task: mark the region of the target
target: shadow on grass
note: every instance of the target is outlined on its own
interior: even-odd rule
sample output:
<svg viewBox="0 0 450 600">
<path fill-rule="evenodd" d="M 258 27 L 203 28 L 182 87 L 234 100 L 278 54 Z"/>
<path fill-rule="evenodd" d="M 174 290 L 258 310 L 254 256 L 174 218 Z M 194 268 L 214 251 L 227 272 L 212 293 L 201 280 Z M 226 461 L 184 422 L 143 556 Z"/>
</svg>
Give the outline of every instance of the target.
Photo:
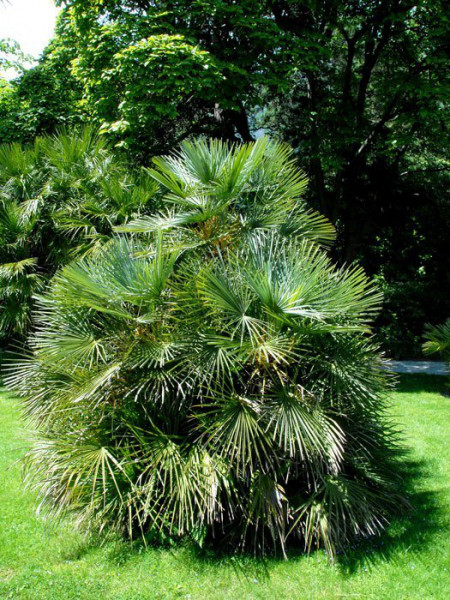
<svg viewBox="0 0 450 600">
<path fill-rule="evenodd" d="M 439 375 L 415 374 L 400 374 L 398 377 L 398 383 L 396 391 L 402 393 L 436 393 L 440 394 L 447 393 L 449 389 L 450 377 Z"/>
<path fill-rule="evenodd" d="M 403 482 L 402 488 L 411 505 L 411 509 L 400 516 L 393 518 L 385 532 L 377 537 L 362 541 L 339 557 L 338 563 L 342 572 L 350 575 L 362 569 L 369 570 L 382 562 L 395 562 L 403 557 L 405 553 L 418 554 L 435 542 L 435 533 L 441 533 L 444 527 L 442 523 L 444 515 L 443 502 L 440 502 L 442 492 L 431 491 L 421 488 L 421 483 L 429 479 L 433 466 L 432 458 L 420 461 L 411 459 L 411 450 L 405 449 L 405 457 L 399 461 L 399 473 Z M 400 374 L 396 391 L 400 393 L 411 394 L 432 393 L 441 395 L 443 403 L 447 401 L 449 378 L 444 376 L 421 374 Z"/>
<path fill-rule="evenodd" d="M 405 553 L 419 554 L 435 543 L 435 534 L 442 531 L 444 526 L 441 522 L 443 514 L 439 493 L 417 489 L 419 483 L 430 476 L 430 464 L 426 461 L 403 460 L 402 465 L 403 484 L 412 508 L 400 516 L 394 519 L 384 533 L 377 537 L 360 541 L 337 556 L 337 568 L 345 575 L 350 577 L 362 570 L 370 571 L 382 563 L 394 563 L 404 559 Z M 102 545 L 105 556 L 114 567 L 121 566 L 150 550 L 155 553 L 173 553 L 175 560 L 191 563 L 193 571 L 205 565 L 214 570 L 224 567 L 231 568 L 239 579 L 263 582 L 269 579 L 273 568 L 285 559 L 280 555 L 257 558 L 252 555 L 239 554 L 235 555 L 207 547 L 203 549 L 191 542 L 182 542 L 172 545 L 159 546 L 147 545 L 141 540 L 126 542 L 118 537 Z M 99 539 L 93 537 L 80 542 L 64 554 L 66 559 L 77 560 L 90 553 L 98 551 Z M 306 554 L 299 548 L 294 548 L 288 550 L 288 557 L 290 561 L 299 563 L 307 560 Z M 326 557 L 322 549 L 311 555 L 311 561 L 325 563 Z"/>
<path fill-rule="evenodd" d="M 429 476 L 429 465 L 426 461 L 421 462 L 409 460 L 402 463 L 402 473 L 405 492 L 412 507 L 392 520 L 385 532 L 379 536 L 359 541 L 336 557 L 336 566 L 344 575 L 351 576 L 363 570 L 369 571 L 381 563 L 388 562 L 394 563 L 402 559 L 405 553 L 417 554 L 422 552 L 435 542 L 435 534 L 442 531 L 444 526 L 440 522 L 443 510 L 439 505 L 439 495 L 434 492 L 415 489 L 420 480 Z M 200 549 L 192 549 L 197 559 L 205 561 L 211 566 L 232 565 L 237 573 L 244 578 L 262 580 L 270 577 L 271 568 L 284 560 L 281 555 L 257 559 L 246 556 L 231 557 L 226 555 Z M 291 548 L 288 552 L 288 560 L 299 562 L 307 559 L 305 552 L 298 548 Z M 318 550 L 309 557 L 315 562 L 325 563 L 326 557 L 324 550 Z"/>
<path fill-rule="evenodd" d="M 403 557 L 405 553 L 417 554 L 422 552 L 429 546 L 435 542 L 434 538 L 435 534 L 442 531 L 443 526 L 440 522 L 440 518 L 444 514 L 439 502 L 439 493 L 415 489 L 420 480 L 429 476 L 429 465 L 426 461 L 421 462 L 409 460 L 402 463 L 404 486 L 411 508 L 400 516 L 393 518 L 385 532 L 379 536 L 366 540 L 361 541 L 338 558 L 338 565 L 343 573 L 350 575 L 361 570 L 370 570 L 382 562 L 395 562 Z"/>
<path fill-rule="evenodd" d="M 337 566 L 344 575 L 351 576 L 363 570 L 369 571 L 381 563 L 401 560 L 405 553 L 418 554 L 434 543 L 434 535 L 444 526 L 439 522 L 443 510 L 439 505 L 439 494 L 415 489 L 419 480 L 429 475 L 429 464 L 410 461 L 403 463 L 404 479 L 412 508 L 403 515 L 393 520 L 385 532 L 380 536 L 359 542 L 337 557 Z M 172 546 L 159 546 L 145 545 L 141 539 L 129 542 L 116 538 L 103 544 L 100 550 L 114 567 L 121 566 L 150 550 L 155 553 L 173 553 L 175 560 L 191 563 L 193 571 L 204 566 L 214 569 L 219 569 L 223 567 L 232 568 L 239 579 L 262 582 L 269 579 L 273 567 L 284 560 L 281 555 L 256 558 L 251 555 L 233 555 L 208 548 L 201 548 L 190 542 L 181 542 Z M 87 555 L 99 551 L 99 539 L 92 537 L 81 541 L 63 553 L 66 560 L 78 560 Z M 301 549 L 293 548 L 288 551 L 288 560 L 298 562 L 306 560 L 306 555 Z M 325 562 L 324 552 L 320 550 L 311 556 L 311 560 Z"/>
</svg>

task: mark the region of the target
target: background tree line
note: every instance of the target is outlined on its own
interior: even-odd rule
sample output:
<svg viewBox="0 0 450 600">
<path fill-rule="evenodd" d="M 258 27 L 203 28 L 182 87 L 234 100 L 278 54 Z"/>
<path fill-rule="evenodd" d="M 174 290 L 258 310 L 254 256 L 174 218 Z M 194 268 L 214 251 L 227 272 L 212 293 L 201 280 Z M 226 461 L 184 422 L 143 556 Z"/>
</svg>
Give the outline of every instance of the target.
<svg viewBox="0 0 450 600">
<path fill-rule="evenodd" d="M 311 178 L 309 200 L 335 224 L 338 234 L 335 257 L 346 262 L 358 261 L 379 280 L 385 294 L 385 306 L 378 320 L 378 332 L 390 354 L 409 357 L 419 352 L 424 322 L 441 322 L 448 314 L 449 258 L 446 250 L 450 205 L 445 195 L 449 177 L 449 163 L 445 153 L 448 142 L 448 13 L 443 2 L 388 0 L 361 1 L 315 0 L 188 0 L 166 1 L 138 0 L 63 0 L 56 33 L 36 67 L 26 71 L 15 82 L 0 85 L 0 142 L 27 141 L 65 126 L 86 122 L 95 123 L 111 144 L 133 164 L 147 164 L 151 156 L 168 150 L 188 136 L 203 134 L 230 140 L 250 140 L 262 131 L 288 141 L 295 149 L 298 162 Z"/>
</svg>

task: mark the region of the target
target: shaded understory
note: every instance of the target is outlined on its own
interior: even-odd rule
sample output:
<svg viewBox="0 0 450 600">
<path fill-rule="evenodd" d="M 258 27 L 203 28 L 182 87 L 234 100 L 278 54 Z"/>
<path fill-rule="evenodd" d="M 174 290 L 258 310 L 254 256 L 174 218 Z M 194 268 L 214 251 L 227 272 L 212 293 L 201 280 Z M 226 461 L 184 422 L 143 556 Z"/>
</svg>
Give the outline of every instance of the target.
<svg viewBox="0 0 450 600">
<path fill-rule="evenodd" d="M 27 432 L 20 419 L 17 401 L 6 393 L 0 394 L 0 598 L 41 599 L 101 599 L 127 600 L 152 598 L 300 598 L 305 599 L 332 598 L 443 599 L 448 597 L 450 588 L 450 398 L 442 394 L 445 390 L 445 378 L 425 375 L 404 375 L 393 398 L 391 414 L 403 432 L 409 451 L 404 466 L 405 483 L 414 510 L 392 523 L 383 537 L 363 543 L 340 558 L 338 564 L 330 566 L 323 551 L 309 557 L 292 552 L 288 562 L 273 557 L 264 561 L 238 557 L 220 557 L 187 545 L 165 549 L 145 548 L 140 544 L 131 545 L 118 540 L 99 545 L 95 540 L 87 540 L 73 530 L 68 522 L 50 526 L 34 515 L 35 498 L 22 490 L 20 466 L 14 462 L 25 451 Z"/>
</svg>

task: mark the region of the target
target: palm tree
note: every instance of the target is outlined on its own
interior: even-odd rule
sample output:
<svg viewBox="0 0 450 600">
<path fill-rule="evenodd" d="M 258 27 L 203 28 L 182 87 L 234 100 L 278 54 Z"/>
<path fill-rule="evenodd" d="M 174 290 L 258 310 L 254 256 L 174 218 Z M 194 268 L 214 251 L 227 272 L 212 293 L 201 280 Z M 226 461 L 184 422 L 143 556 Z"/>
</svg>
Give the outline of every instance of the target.
<svg viewBox="0 0 450 600">
<path fill-rule="evenodd" d="M 38 271 L 37 259 L 30 251 L 37 223 L 39 210 L 39 201 L 34 193 L 37 187 L 42 184 L 42 176 L 38 167 L 38 152 L 36 147 L 24 150 L 19 144 L 0 147 L 0 303 L 0 339 L 24 334 L 30 326 L 32 296 L 42 287 L 42 279 Z"/>
<path fill-rule="evenodd" d="M 203 536 L 212 541 L 263 552 L 269 544 L 285 553 L 289 539 L 300 537 L 308 551 L 323 544 L 331 556 L 353 538 L 378 533 L 399 503 L 393 458 L 398 448 L 383 415 L 391 380 L 369 330 L 381 296 L 359 268 L 334 267 L 323 247 L 332 241 L 333 229 L 325 219 L 309 210 L 300 199 L 307 183 L 286 145 L 265 140 L 241 146 L 202 141 L 185 143 L 177 154 L 155 160 L 156 169 L 149 172 L 165 193 L 159 214 L 134 220 L 119 229 L 135 232 L 131 236 L 113 238 L 98 254 L 85 256 L 61 270 L 39 302 L 36 332 L 30 341 L 31 355 L 11 365 L 7 384 L 22 396 L 26 413 L 39 434 L 27 458 L 29 482 L 38 490 L 43 505 L 55 516 L 71 510 L 80 526 L 100 531 L 119 531 L 129 536 Z"/>
<path fill-rule="evenodd" d="M 29 256 L 27 249 L 27 236 L 31 234 L 34 224 L 34 216 L 15 203 L 10 203 L 0 207 L 0 238 L 3 244 L 2 254 L 4 262 L 0 266 L 0 333 L 4 336 L 23 335 L 30 326 L 31 304 L 33 295 L 42 288 L 42 279 L 36 269 L 36 258 Z"/>
<path fill-rule="evenodd" d="M 9 340 L 26 332 L 29 328 L 34 295 L 57 269 L 77 256 L 96 251 L 112 235 L 112 228 L 153 207 L 153 199 L 158 186 L 152 178 L 144 173 L 134 173 L 121 161 L 113 156 L 102 138 L 89 127 L 71 133 L 61 132 L 56 135 L 37 139 L 32 147 L 23 147 L 19 144 L 3 145 L 0 149 L 0 337 Z"/>
</svg>

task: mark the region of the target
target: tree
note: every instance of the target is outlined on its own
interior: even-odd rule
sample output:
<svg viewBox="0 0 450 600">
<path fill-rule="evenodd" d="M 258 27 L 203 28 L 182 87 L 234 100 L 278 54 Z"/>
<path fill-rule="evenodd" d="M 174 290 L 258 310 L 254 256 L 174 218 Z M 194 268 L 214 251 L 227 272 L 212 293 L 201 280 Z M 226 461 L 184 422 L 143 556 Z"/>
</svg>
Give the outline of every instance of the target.
<svg viewBox="0 0 450 600">
<path fill-rule="evenodd" d="M 255 81 L 271 83 L 262 67 L 264 60 L 275 66 L 283 55 L 276 47 L 276 37 L 270 45 L 266 34 L 275 33 L 275 24 L 255 10 L 256 2 L 248 0 L 237 4 L 216 2 L 165 3 L 117 2 L 65 2 L 58 29 L 57 43 L 70 43 L 76 55 L 71 65 L 72 73 L 83 89 L 83 97 L 87 111 L 119 144 L 128 146 L 143 159 L 154 152 L 169 148 L 177 141 L 192 134 L 215 133 L 229 139 L 252 139 L 245 107 L 248 97 L 254 103 Z"/>
<path fill-rule="evenodd" d="M 4 72 L 10 69 L 20 72 L 24 71 L 27 63 L 31 62 L 32 58 L 21 50 L 20 45 L 14 40 L 6 38 L 7 39 L 0 39 L 0 77 L 4 77 L 2 71 Z"/>
<path fill-rule="evenodd" d="M 181 129 L 183 138 L 191 131 L 198 131 L 207 120 L 204 107 L 214 101 L 216 89 L 222 85 L 224 78 L 219 67 L 208 53 L 189 43 L 181 36 L 158 35 L 129 46 L 114 55 L 114 66 L 105 72 L 101 80 L 90 93 L 94 96 L 97 115 L 103 131 L 118 140 L 118 146 L 137 150 L 148 155 L 169 142 L 175 140 Z"/>
<path fill-rule="evenodd" d="M 403 159 L 416 144 L 416 139 L 437 141 L 431 130 L 438 132 L 441 140 L 445 103 L 448 99 L 445 34 L 448 21 L 442 3 L 414 2 L 407 0 L 387 0 L 369 1 L 277 0 L 236 2 L 212 0 L 182 0 L 176 3 L 165 0 L 115 0 L 101 1 L 72 0 L 64 2 L 63 20 L 76 48 L 78 74 L 89 90 L 98 85 L 103 89 L 102 73 L 115 66 L 116 52 L 162 35 L 178 35 L 208 54 L 221 70 L 225 81 L 215 91 L 215 104 L 224 109 L 231 137 L 237 133 L 248 140 L 255 107 L 264 100 L 263 109 L 275 109 L 275 130 L 289 137 L 310 162 L 314 187 L 322 209 L 336 220 L 343 214 L 341 205 L 354 176 L 367 162 L 372 152 L 386 156 L 391 163 Z M 140 54 L 141 61 L 154 50 L 150 41 Z M 168 58 L 163 70 L 176 70 L 176 63 Z M 150 73 L 145 82 L 151 87 L 153 78 Z M 107 99 L 116 97 L 113 93 L 104 95 Z M 442 152 L 443 144 L 433 150 Z"/>
<path fill-rule="evenodd" d="M 308 550 L 323 544 L 331 555 L 354 538 L 380 532 L 393 508 L 401 505 L 391 464 L 398 448 L 382 416 L 390 378 L 370 334 L 370 324 L 381 297 L 360 268 L 335 268 L 323 249 L 333 238 L 333 229 L 325 218 L 309 210 L 301 199 L 306 183 L 287 146 L 263 139 L 254 144 L 231 146 L 219 141 L 184 143 L 179 152 L 155 160 L 156 169 L 150 172 L 165 192 L 162 211 L 154 216 L 137 219 L 118 229 L 135 232 L 133 238 L 113 238 L 96 257 L 87 257 L 63 268 L 39 303 L 37 331 L 31 341 L 32 357 L 12 364 L 7 383 L 23 397 L 26 412 L 38 431 L 38 439 L 28 455 L 29 472 L 45 506 L 56 516 L 72 509 L 79 525 L 102 532 L 116 530 L 130 536 L 204 537 L 261 553 L 270 544 L 286 553 L 288 537 L 299 536 Z"/>
<path fill-rule="evenodd" d="M 0 143 L 8 143 L 12 142 L 33 143 L 36 137 L 48 134 L 53 134 L 59 129 L 76 125 L 82 121 L 84 112 L 82 107 L 80 89 L 70 72 L 70 62 L 73 57 L 73 50 L 67 42 L 61 44 L 51 41 L 38 64 L 30 68 L 22 70 L 18 77 L 10 82 L 0 90 Z"/>
<path fill-rule="evenodd" d="M 442 3 L 414 2 L 391 0 L 368 2 L 292 2 L 288 1 L 270 1 L 274 17 L 281 30 L 285 31 L 294 53 L 291 85 L 287 94 L 275 99 L 274 120 L 283 119 L 272 126 L 308 157 L 313 180 L 314 192 L 321 210 L 343 229 L 340 241 L 346 260 L 356 259 L 359 250 L 373 232 L 372 227 L 389 207 L 375 188 L 374 177 L 382 171 L 392 181 L 398 173 L 405 178 L 420 159 L 418 155 L 428 152 L 425 167 L 449 169 L 445 157 L 445 148 L 448 132 L 444 118 L 445 108 L 448 103 L 447 47 L 445 38 L 448 20 Z"/>
</svg>

